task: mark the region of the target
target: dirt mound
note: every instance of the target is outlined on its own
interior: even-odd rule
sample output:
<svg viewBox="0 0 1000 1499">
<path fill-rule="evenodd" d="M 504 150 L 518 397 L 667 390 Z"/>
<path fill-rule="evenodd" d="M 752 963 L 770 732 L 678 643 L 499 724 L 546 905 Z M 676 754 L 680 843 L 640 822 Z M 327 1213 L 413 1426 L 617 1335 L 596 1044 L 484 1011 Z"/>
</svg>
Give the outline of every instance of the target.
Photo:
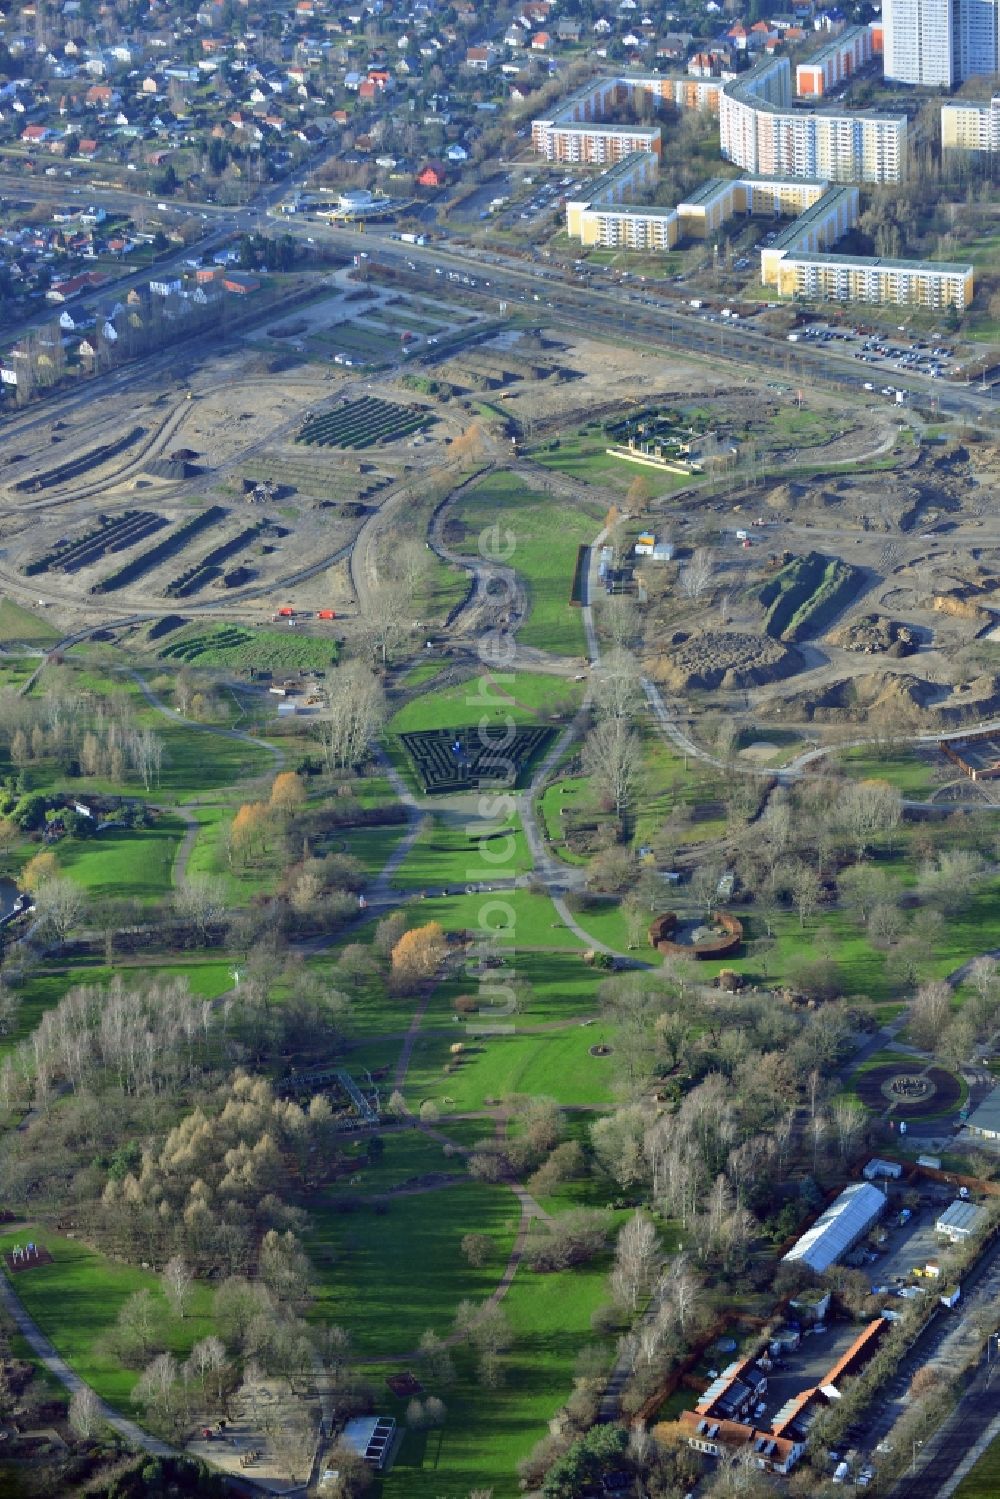
<svg viewBox="0 0 1000 1499">
<path fill-rule="evenodd" d="M 875 614 L 867 614 L 827 636 L 829 643 L 849 651 L 867 654 L 886 654 L 898 659 L 911 654 L 917 649 L 917 643 L 910 628 L 898 621 Z"/>
<path fill-rule="evenodd" d="M 184 461 L 176 462 L 166 459 L 161 459 L 150 462 L 146 467 L 148 472 L 152 477 L 174 481 L 188 479 L 196 476 L 203 471 L 199 465 Z"/>
<path fill-rule="evenodd" d="M 909 674 L 873 671 L 864 676 L 841 678 L 827 684 L 818 692 L 805 690 L 783 700 L 780 717 L 831 723 L 891 722 L 897 725 L 932 730 L 949 728 L 994 716 L 1000 709 L 1000 678 L 986 672 L 954 688 Z"/>
<path fill-rule="evenodd" d="M 727 688 L 743 688 L 780 680 L 802 669 L 803 661 L 797 650 L 765 636 L 727 631 L 701 631 L 675 641 L 661 660 L 658 676 L 672 690 Z"/>
</svg>

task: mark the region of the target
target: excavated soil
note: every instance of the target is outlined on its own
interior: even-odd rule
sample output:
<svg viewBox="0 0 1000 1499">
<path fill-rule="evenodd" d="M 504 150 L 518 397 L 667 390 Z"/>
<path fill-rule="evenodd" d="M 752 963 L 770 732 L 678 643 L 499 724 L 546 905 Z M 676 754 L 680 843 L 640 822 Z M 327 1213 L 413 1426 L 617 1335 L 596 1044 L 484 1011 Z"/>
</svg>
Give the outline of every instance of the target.
<svg viewBox="0 0 1000 1499">
<path fill-rule="evenodd" d="M 672 690 L 752 687 L 781 680 L 802 669 L 803 661 L 798 650 L 762 635 L 737 632 L 708 630 L 687 636 L 677 637 L 658 665 L 657 675 Z"/>
</svg>

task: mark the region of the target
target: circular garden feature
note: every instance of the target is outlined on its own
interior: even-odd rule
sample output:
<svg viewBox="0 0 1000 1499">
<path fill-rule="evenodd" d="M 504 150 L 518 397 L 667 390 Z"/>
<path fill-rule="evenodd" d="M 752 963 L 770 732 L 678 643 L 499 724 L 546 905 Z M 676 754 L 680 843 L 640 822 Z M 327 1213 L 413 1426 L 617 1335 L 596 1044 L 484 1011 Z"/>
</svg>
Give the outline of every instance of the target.
<svg viewBox="0 0 1000 1499">
<path fill-rule="evenodd" d="M 857 1074 L 854 1081 L 855 1090 L 862 1103 L 872 1111 L 883 1112 L 890 1108 L 897 1117 L 908 1118 L 945 1114 L 958 1106 L 962 1097 L 962 1087 L 958 1078 L 948 1070 L 934 1066 L 923 1069 L 902 1063 L 877 1066 Z"/>
<path fill-rule="evenodd" d="M 676 913 L 667 911 L 656 917 L 650 926 L 648 934 L 649 945 L 664 955 L 685 956 L 701 960 L 719 959 L 730 956 L 737 951 L 743 939 L 742 923 L 731 912 L 713 911 L 706 922 L 682 924 Z"/>
</svg>

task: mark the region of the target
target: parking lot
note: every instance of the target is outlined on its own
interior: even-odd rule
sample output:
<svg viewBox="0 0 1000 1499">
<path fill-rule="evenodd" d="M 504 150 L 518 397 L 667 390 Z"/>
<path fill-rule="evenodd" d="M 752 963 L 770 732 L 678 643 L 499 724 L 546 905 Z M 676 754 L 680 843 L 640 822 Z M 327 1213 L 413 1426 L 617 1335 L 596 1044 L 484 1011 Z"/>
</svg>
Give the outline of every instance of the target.
<svg viewBox="0 0 1000 1499">
<path fill-rule="evenodd" d="M 922 1267 L 928 1262 L 935 1263 L 941 1252 L 934 1226 L 938 1209 L 929 1207 L 918 1211 L 905 1227 L 892 1229 L 886 1253 L 866 1269 L 872 1280 L 872 1284 L 891 1284 L 896 1277 L 908 1280 L 914 1266 Z"/>
<path fill-rule="evenodd" d="M 857 1324 L 834 1322 L 822 1333 L 805 1335 L 798 1349 L 781 1355 L 782 1368 L 775 1367 L 768 1375 L 768 1388 L 766 1396 L 766 1416 L 768 1424 L 786 1402 L 806 1390 L 814 1387 L 855 1341 L 862 1328 Z M 765 1424 L 762 1418 L 758 1425 Z"/>
</svg>

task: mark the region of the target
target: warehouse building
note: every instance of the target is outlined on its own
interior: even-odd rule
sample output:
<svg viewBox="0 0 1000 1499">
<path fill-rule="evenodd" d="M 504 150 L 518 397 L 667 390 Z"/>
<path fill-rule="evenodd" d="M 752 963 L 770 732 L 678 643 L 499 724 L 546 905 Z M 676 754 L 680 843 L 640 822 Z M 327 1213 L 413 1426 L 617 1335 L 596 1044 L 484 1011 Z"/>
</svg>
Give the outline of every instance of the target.
<svg viewBox="0 0 1000 1499">
<path fill-rule="evenodd" d="M 866 1181 L 849 1185 L 783 1257 L 783 1262 L 802 1263 L 817 1273 L 822 1273 L 836 1263 L 858 1243 L 885 1211 L 886 1199 L 878 1188 Z"/>
<path fill-rule="evenodd" d="M 935 1226 L 936 1232 L 949 1239 L 952 1244 L 963 1242 L 974 1235 L 982 1224 L 983 1212 L 981 1208 L 967 1201 L 956 1200 L 937 1218 Z"/>
</svg>

